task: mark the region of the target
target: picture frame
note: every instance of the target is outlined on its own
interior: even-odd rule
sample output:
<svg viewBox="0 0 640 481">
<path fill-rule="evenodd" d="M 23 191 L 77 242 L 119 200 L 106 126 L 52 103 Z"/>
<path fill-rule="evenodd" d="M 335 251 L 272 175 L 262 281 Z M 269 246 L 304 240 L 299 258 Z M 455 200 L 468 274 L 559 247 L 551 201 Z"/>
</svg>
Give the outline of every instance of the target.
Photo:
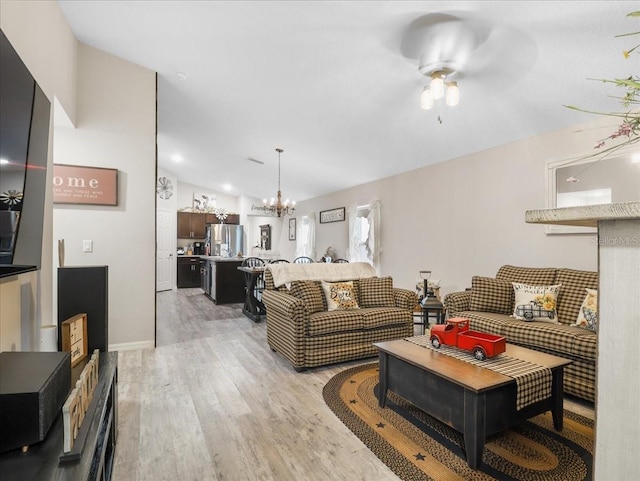
<svg viewBox="0 0 640 481">
<path fill-rule="evenodd" d="M 290 218 L 289 221 L 289 241 L 295 241 L 296 239 L 296 218 Z"/>
<path fill-rule="evenodd" d="M 270 223 L 265 225 L 259 225 L 260 231 L 260 247 L 264 250 L 271 250 L 271 227 Z"/>
<path fill-rule="evenodd" d="M 70 352 L 71 358 L 71 367 L 74 367 L 84 359 L 88 357 L 88 345 L 87 316 L 86 312 L 74 316 L 66 320 L 61 324 L 62 330 L 61 334 L 62 346 L 62 351 Z"/>
<path fill-rule="evenodd" d="M 52 180 L 53 186 L 53 204 L 77 204 L 107 206 L 118 206 L 118 169 L 59 164 L 54 164 Z"/>
<path fill-rule="evenodd" d="M 329 223 L 336 222 L 345 221 L 345 207 L 342 207 L 324 211 L 320 211 L 320 223 Z"/>
</svg>

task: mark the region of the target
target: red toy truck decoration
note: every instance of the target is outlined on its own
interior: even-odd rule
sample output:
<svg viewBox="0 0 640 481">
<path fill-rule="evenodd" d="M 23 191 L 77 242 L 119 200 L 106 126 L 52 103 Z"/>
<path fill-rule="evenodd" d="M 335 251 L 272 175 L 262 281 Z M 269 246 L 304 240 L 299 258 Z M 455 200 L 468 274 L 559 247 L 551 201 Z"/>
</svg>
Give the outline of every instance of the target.
<svg viewBox="0 0 640 481">
<path fill-rule="evenodd" d="M 439 348 L 442 344 L 456 347 L 465 350 L 473 352 L 475 358 L 479 360 L 484 360 L 505 352 L 506 348 L 506 337 L 479 332 L 469 330 L 469 319 L 463 318 L 452 318 L 447 320 L 445 324 L 434 325 L 431 329 L 430 341 L 434 348 Z"/>
</svg>

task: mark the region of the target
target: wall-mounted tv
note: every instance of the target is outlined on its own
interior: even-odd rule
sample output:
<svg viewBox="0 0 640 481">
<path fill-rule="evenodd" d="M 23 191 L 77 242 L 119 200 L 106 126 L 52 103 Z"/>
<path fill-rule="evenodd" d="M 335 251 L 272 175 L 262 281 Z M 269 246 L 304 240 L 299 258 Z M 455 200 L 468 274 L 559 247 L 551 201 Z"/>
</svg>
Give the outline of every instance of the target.
<svg viewBox="0 0 640 481">
<path fill-rule="evenodd" d="M 0 278 L 40 268 L 42 251 L 44 207 L 46 184 L 50 113 L 51 104 L 3 32 L 0 29 Z"/>
</svg>

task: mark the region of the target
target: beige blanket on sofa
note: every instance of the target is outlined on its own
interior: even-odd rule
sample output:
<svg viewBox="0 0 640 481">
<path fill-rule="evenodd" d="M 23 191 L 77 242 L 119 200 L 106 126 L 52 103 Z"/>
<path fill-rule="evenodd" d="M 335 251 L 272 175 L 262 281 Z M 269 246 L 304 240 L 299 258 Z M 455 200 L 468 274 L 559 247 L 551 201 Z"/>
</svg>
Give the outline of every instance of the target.
<svg viewBox="0 0 640 481">
<path fill-rule="evenodd" d="M 354 263 L 302 263 L 298 264 L 290 263 L 269 264 L 265 267 L 271 271 L 275 287 L 277 288 L 284 285 L 290 287 L 291 281 L 302 280 L 323 280 L 329 282 L 365 278 L 376 277 L 376 271 L 370 264 L 363 262 L 358 262 Z"/>
</svg>

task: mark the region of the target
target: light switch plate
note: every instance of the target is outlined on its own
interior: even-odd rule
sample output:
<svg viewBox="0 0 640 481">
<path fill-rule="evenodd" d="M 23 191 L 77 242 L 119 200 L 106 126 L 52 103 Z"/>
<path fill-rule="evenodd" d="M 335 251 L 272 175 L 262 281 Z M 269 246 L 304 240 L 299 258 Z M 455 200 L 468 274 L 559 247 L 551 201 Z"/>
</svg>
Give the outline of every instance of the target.
<svg viewBox="0 0 640 481">
<path fill-rule="evenodd" d="M 93 248 L 93 244 L 92 240 L 83 240 L 83 252 L 88 253 L 88 252 L 92 252 Z"/>
</svg>

